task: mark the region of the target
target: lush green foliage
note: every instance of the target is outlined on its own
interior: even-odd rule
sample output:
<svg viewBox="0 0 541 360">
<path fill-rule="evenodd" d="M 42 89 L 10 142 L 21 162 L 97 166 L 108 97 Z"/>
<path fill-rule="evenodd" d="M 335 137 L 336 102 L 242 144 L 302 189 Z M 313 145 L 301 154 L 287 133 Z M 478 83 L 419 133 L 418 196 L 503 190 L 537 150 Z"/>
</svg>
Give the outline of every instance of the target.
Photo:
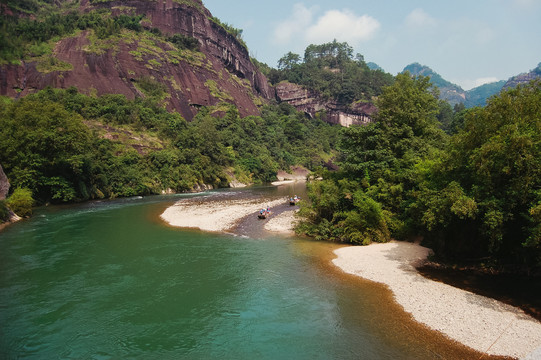
<svg viewBox="0 0 541 360">
<path fill-rule="evenodd" d="M 13 212 L 19 216 L 24 217 L 30 216 L 32 214 L 32 210 L 33 202 L 32 193 L 29 189 L 23 188 L 17 188 L 9 198 L 7 199 L 6 204 Z"/>
<path fill-rule="evenodd" d="M 107 95 L 97 98 L 81 95 L 76 89 L 54 90 L 50 88 L 19 100 L 7 103 L 0 110 L 0 161 L 13 187 L 29 188 L 38 202 L 66 202 L 97 198 L 159 193 L 163 190 L 187 191 L 203 183 L 217 187 L 229 185 L 230 172 L 247 181 L 259 182 L 273 180 L 278 169 L 298 164 L 314 167 L 323 163 L 323 157 L 331 153 L 338 134 L 338 128 L 319 121 L 309 120 L 286 105 L 264 108 L 262 116 L 240 118 L 236 109 L 228 104 L 228 112 L 221 118 L 212 115 L 213 109 L 202 109 L 193 121 L 188 123 L 176 113 L 170 113 L 156 104 L 157 99 L 138 99 L 131 101 L 120 95 Z"/>
<path fill-rule="evenodd" d="M 335 40 L 333 42 L 320 45 L 309 45 L 305 50 L 304 59 L 301 59 L 300 55 L 289 52 L 280 59 L 278 65 L 278 70 L 269 71 L 268 76 L 271 82 L 275 84 L 283 80 L 302 85 L 317 91 L 322 95 L 346 105 L 358 100 L 370 100 L 375 96 L 379 95 L 383 86 L 389 85 L 394 81 L 392 76 L 380 70 L 371 70 L 364 61 L 361 54 L 353 55 L 353 49 L 346 43 L 340 43 Z"/>
<path fill-rule="evenodd" d="M 428 77 L 412 78 L 407 74 L 400 74 L 393 85 L 385 88 L 377 103 L 379 110 L 376 122 L 365 126 L 353 126 L 342 131 L 341 145 L 342 155 L 342 170 L 335 174 L 328 174 L 322 185 L 312 184 L 310 194 L 313 204 L 312 209 L 302 209 L 310 221 L 302 226 L 309 233 L 319 233 L 322 227 L 325 232 L 331 232 L 334 240 L 365 244 L 374 241 L 388 241 L 391 236 L 400 236 L 409 231 L 408 222 L 404 215 L 408 194 L 416 190 L 416 164 L 432 154 L 445 143 L 445 135 L 438 127 L 436 116 L 438 112 L 438 102 L 432 92 Z"/>
<path fill-rule="evenodd" d="M 412 214 L 424 228 L 424 234 L 443 255 L 462 257 L 479 257 L 492 256 L 503 261 L 515 263 L 541 264 L 541 219 L 539 215 L 541 200 L 541 81 L 528 86 L 510 90 L 490 100 L 486 107 L 473 110 L 466 114 L 464 128 L 453 138 L 446 150 L 437 160 L 425 165 L 426 169 Z"/>
<path fill-rule="evenodd" d="M 167 41 L 173 43 L 179 50 L 186 49 L 190 50 L 195 51 L 199 49 L 199 43 L 197 39 L 180 34 L 176 34 L 172 36 L 167 38 Z"/>
<path fill-rule="evenodd" d="M 8 208 L 5 200 L 0 200 L 0 224 L 7 221 L 9 218 L 9 208 Z"/>
<path fill-rule="evenodd" d="M 298 229 L 319 238 L 365 244 L 374 241 L 386 241 L 393 237 L 401 239 L 422 235 L 438 255 L 456 260 L 475 259 L 488 259 L 500 264 L 541 265 L 541 131 L 541 82 L 511 90 L 491 99 L 486 107 L 467 110 L 456 106 L 454 111 L 438 103 L 426 77 L 413 79 L 406 75 L 398 75 L 395 85 L 385 88 L 378 101 L 379 112 L 377 122 L 363 127 L 353 127 L 343 130 L 341 144 L 342 162 L 340 172 L 324 174 L 324 180 L 310 184 L 309 194 L 312 204 L 301 209 L 307 220 Z M 447 119 L 450 138 L 438 128 L 437 116 Z"/>
<path fill-rule="evenodd" d="M 93 11 L 82 15 L 73 11 L 65 15 L 54 14 L 50 15 L 41 20 L 36 20 L 4 16 L 0 17 L 0 62 L 12 62 L 30 56 L 41 56 L 46 50 L 42 44 L 56 37 L 62 37 L 73 33 L 77 30 L 93 29 L 100 40 L 117 33 L 123 28 L 140 32 L 142 28 L 140 22 L 143 16 L 133 16 L 121 15 L 117 17 L 111 17 L 101 11 Z"/>
</svg>

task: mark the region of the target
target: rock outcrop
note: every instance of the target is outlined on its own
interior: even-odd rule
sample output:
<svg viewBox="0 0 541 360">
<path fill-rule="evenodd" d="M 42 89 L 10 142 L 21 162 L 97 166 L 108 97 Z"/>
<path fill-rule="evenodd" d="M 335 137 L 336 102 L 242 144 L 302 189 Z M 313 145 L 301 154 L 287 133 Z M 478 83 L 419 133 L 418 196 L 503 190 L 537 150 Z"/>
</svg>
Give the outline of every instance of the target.
<svg viewBox="0 0 541 360">
<path fill-rule="evenodd" d="M 10 184 L 7 177 L 4 172 L 2 167 L 0 163 L 0 200 L 5 200 L 7 196 L 10 186 Z"/>
<path fill-rule="evenodd" d="M 512 77 L 507 81 L 503 87 L 504 90 L 508 89 L 513 88 L 519 85 L 525 85 L 529 83 L 534 80 L 541 78 L 541 63 L 539 63 L 537 67 L 529 72 L 525 73 Z"/>
<path fill-rule="evenodd" d="M 373 121 L 371 116 L 376 112 L 376 107 L 371 103 L 356 103 L 349 107 L 346 107 L 335 102 L 324 99 L 321 95 L 314 91 L 306 89 L 299 85 L 287 82 L 283 82 L 276 85 L 276 96 L 278 101 L 282 102 L 286 102 L 295 107 L 298 111 L 302 111 L 312 118 L 319 113 L 322 119 L 330 123 L 339 124 L 346 127 L 355 124 L 366 124 Z"/>
<path fill-rule="evenodd" d="M 236 105 L 241 116 L 260 114 L 258 107 L 274 96 L 274 91 L 265 78 L 251 62 L 248 51 L 238 40 L 219 24 L 214 21 L 211 14 L 203 5 L 201 0 L 180 1 L 166 0 L 148 1 L 140 0 L 97 2 L 92 3 L 88 0 L 81 0 L 80 7 L 83 12 L 106 7 L 114 15 L 146 15 L 141 25 L 148 29 L 159 29 L 164 36 L 180 34 L 197 39 L 200 51 L 192 52 L 187 50 L 179 51 L 161 37 L 149 33 L 123 34 L 100 40 L 89 30 L 61 39 L 54 48 L 52 60 L 63 66 L 43 69 L 39 59 L 15 65 L 0 66 L 0 94 L 12 97 L 24 96 L 49 86 L 57 88 L 77 87 L 82 93 L 99 95 L 111 93 L 122 94 L 131 99 L 145 94 L 137 84 L 142 80 L 155 82 L 165 86 L 165 96 L 163 100 L 170 110 L 176 110 L 189 120 L 195 115 L 200 107 L 217 105 L 223 102 Z"/>
</svg>

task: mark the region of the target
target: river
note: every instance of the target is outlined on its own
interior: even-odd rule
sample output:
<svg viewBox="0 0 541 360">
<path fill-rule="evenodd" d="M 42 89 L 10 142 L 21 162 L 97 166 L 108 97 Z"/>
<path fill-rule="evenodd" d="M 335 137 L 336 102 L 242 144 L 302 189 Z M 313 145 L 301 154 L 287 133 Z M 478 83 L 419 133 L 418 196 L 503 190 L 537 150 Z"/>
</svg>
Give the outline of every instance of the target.
<svg viewBox="0 0 541 360">
<path fill-rule="evenodd" d="M 0 358 L 5 359 L 364 359 L 413 359 L 468 358 L 474 353 L 413 322 L 392 300 L 391 294 L 381 286 L 343 274 L 329 262 L 337 245 L 256 232 L 254 236 L 209 233 L 173 228 L 163 223 L 158 215 L 174 202 L 187 197 L 220 195 L 219 191 L 205 194 L 162 196 L 90 202 L 72 206 L 51 206 L 38 209 L 32 218 L 10 226 L 0 233 Z M 263 187 L 235 191 L 246 194 L 261 193 L 286 195 L 299 189 Z"/>
</svg>

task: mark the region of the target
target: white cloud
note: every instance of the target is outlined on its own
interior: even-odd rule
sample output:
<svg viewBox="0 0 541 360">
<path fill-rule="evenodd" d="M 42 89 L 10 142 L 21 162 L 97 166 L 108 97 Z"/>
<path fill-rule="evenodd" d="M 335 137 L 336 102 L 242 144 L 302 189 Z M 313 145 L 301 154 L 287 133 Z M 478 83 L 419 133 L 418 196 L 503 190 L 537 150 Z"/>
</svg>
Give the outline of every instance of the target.
<svg viewBox="0 0 541 360">
<path fill-rule="evenodd" d="M 428 14 L 422 9 L 419 8 L 414 10 L 409 14 L 407 16 L 405 20 L 406 25 L 411 28 L 417 28 L 422 27 L 433 26 L 437 24 L 437 21 Z"/>
<path fill-rule="evenodd" d="M 379 22 L 373 17 L 366 15 L 358 16 L 348 10 L 341 11 L 337 10 L 330 10 L 317 20 L 316 24 L 309 27 L 306 31 L 305 37 L 309 42 L 316 43 L 331 41 L 336 38 L 339 41 L 345 41 L 353 45 L 363 41 L 370 40 L 381 26 Z"/>
<path fill-rule="evenodd" d="M 286 44 L 296 41 L 303 40 L 309 43 L 319 44 L 335 40 L 348 42 L 352 46 L 360 42 L 368 40 L 374 36 L 381 25 L 376 19 L 367 15 L 359 16 L 348 10 L 331 10 L 326 12 L 318 18 L 314 18 L 318 8 L 316 7 L 307 8 L 304 4 L 298 3 L 293 6 L 293 10 L 290 17 L 277 24 L 273 32 L 272 40 L 276 44 Z"/>
<path fill-rule="evenodd" d="M 279 23 L 274 30 L 273 35 L 273 42 L 279 44 L 288 44 L 293 38 L 293 36 L 303 33 L 306 28 L 311 24 L 313 15 L 315 11 L 316 7 L 307 8 L 301 3 L 294 5 L 293 10 L 289 18 Z"/>
<path fill-rule="evenodd" d="M 492 83 L 501 80 L 495 77 L 481 77 L 483 78 L 472 79 L 452 80 L 451 82 L 458 84 L 466 91 L 482 85 Z"/>
</svg>

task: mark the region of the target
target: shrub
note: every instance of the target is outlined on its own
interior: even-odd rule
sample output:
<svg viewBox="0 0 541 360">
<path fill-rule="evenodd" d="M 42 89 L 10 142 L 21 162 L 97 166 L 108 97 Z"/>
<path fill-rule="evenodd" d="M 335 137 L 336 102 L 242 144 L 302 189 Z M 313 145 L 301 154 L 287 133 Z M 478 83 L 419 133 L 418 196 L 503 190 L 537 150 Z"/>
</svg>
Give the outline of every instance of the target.
<svg viewBox="0 0 541 360">
<path fill-rule="evenodd" d="M 0 200 L 0 223 L 6 222 L 9 218 L 9 208 L 8 208 L 5 200 Z"/>
<path fill-rule="evenodd" d="M 7 200 L 7 204 L 18 216 L 24 217 L 28 216 L 32 214 L 32 210 L 33 202 L 32 193 L 29 189 L 25 188 L 17 188 L 11 196 Z"/>
</svg>

